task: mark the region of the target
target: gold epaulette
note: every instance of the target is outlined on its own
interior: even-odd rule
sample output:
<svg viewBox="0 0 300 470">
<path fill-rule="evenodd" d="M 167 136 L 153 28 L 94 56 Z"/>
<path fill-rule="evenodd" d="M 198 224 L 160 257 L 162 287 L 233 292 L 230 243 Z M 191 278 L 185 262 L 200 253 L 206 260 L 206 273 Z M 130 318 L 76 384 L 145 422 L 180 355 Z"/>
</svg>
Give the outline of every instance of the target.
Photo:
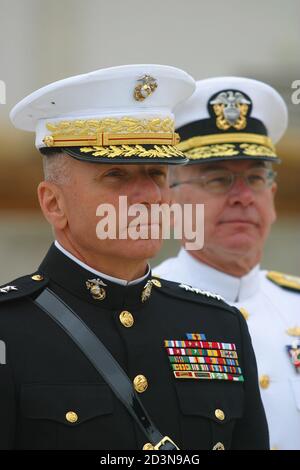
<svg viewBox="0 0 300 470">
<path fill-rule="evenodd" d="M 269 271 L 266 276 L 270 280 L 281 287 L 296 291 L 300 291 L 300 277 L 295 276 L 275 271 Z"/>
</svg>

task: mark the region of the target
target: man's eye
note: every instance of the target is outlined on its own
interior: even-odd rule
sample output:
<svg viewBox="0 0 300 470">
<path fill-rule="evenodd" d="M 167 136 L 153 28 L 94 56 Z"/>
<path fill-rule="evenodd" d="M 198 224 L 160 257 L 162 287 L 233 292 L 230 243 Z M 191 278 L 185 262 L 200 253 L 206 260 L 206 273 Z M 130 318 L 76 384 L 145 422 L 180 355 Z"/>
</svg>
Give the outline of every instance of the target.
<svg viewBox="0 0 300 470">
<path fill-rule="evenodd" d="M 264 181 L 265 179 L 266 178 L 262 175 L 256 174 L 250 174 L 248 177 L 249 180 L 254 182 L 257 181 Z"/>
<path fill-rule="evenodd" d="M 221 176 L 217 177 L 212 177 L 207 179 L 206 183 L 211 186 L 220 185 L 227 185 L 228 183 L 228 177 L 226 176 Z"/>
<path fill-rule="evenodd" d="M 116 170 L 113 170 L 105 174 L 105 177 L 111 177 L 120 178 L 124 176 L 124 173 L 120 171 Z"/>
<path fill-rule="evenodd" d="M 151 176 L 156 177 L 165 178 L 167 177 L 167 173 L 161 170 L 154 170 L 150 172 Z"/>
</svg>

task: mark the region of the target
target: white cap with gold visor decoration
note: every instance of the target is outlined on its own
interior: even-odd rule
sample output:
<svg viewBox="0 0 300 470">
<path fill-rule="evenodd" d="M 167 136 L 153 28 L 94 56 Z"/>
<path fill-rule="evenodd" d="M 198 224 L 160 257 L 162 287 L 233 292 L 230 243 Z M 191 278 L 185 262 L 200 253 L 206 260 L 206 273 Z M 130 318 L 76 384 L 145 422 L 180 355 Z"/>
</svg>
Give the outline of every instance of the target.
<svg viewBox="0 0 300 470">
<path fill-rule="evenodd" d="M 275 162 L 280 161 L 276 153 L 274 144 L 278 142 L 286 130 L 288 118 L 287 107 L 281 96 L 274 88 L 260 81 L 239 77 L 218 77 L 198 81 L 196 85 L 196 91 L 188 100 L 176 107 L 175 112 L 176 129 L 182 139 L 177 147 L 187 155 L 191 163 L 207 163 L 213 161 L 252 159 L 267 160 Z"/>
<path fill-rule="evenodd" d="M 161 65 L 127 65 L 103 69 L 58 81 L 40 89 L 25 98 L 12 109 L 10 116 L 15 127 L 25 130 L 36 132 L 36 148 L 45 154 L 56 152 L 60 149 L 78 160 L 101 163 L 160 163 L 167 164 L 186 163 L 186 158 L 176 145 L 179 141 L 179 136 L 175 132 L 173 108 L 192 94 L 195 88 L 195 80 L 185 72 L 174 67 Z"/>
</svg>

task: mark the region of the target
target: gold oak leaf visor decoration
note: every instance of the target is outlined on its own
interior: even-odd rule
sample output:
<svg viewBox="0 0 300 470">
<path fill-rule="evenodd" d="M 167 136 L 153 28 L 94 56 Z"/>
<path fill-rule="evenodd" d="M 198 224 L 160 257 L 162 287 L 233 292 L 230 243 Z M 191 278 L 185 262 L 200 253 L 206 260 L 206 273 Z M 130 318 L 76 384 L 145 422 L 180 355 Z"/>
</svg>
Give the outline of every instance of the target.
<svg viewBox="0 0 300 470">
<path fill-rule="evenodd" d="M 70 121 L 50 122 L 46 125 L 49 134 L 45 136 L 43 141 L 46 146 L 44 153 L 54 152 L 58 147 L 68 154 L 80 160 L 104 163 L 112 162 L 121 163 L 143 163 L 181 164 L 187 162 L 187 158 L 177 146 L 179 142 L 179 135 L 174 132 L 174 121 L 170 118 L 139 119 L 131 117 L 124 117 L 120 119 L 114 118 Z"/>
</svg>

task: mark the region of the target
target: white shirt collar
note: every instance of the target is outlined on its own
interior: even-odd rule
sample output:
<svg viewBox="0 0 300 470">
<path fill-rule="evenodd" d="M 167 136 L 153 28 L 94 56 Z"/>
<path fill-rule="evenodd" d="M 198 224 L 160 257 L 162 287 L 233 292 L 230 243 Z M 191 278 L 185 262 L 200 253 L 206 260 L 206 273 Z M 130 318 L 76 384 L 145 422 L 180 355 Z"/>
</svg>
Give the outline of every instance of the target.
<svg viewBox="0 0 300 470">
<path fill-rule="evenodd" d="M 203 263 L 192 256 L 188 252 L 182 248 L 177 256 L 177 260 L 180 267 L 183 281 L 193 286 L 206 290 L 220 294 L 227 301 L 232 303 L 241 302 L 255 294 L 259 287 L 260 280 L 259 275 L 260 268 L 259 265 L 255 266 L 249 273 L 241 277 L 235 277 L 217 270 Z"/>
<path fill-rule="evenodd" d="M 68 252 L 56 239 L 54 243 L 57 249 L 58 249 L 66 256 L 85 269 L 96 275 L 97 277 L 102 278 L 120 285 L 124 286 L 128 286 L 137 284 L 141 282 L 148 277 L 150 271 L 150 267 L 148 263 L 147 271 L 145 275 L 139 278 L 132 281 L 129 281 L 113 277 L 96 270 L 84 263 L 69 252 Z"/>
</svg>

